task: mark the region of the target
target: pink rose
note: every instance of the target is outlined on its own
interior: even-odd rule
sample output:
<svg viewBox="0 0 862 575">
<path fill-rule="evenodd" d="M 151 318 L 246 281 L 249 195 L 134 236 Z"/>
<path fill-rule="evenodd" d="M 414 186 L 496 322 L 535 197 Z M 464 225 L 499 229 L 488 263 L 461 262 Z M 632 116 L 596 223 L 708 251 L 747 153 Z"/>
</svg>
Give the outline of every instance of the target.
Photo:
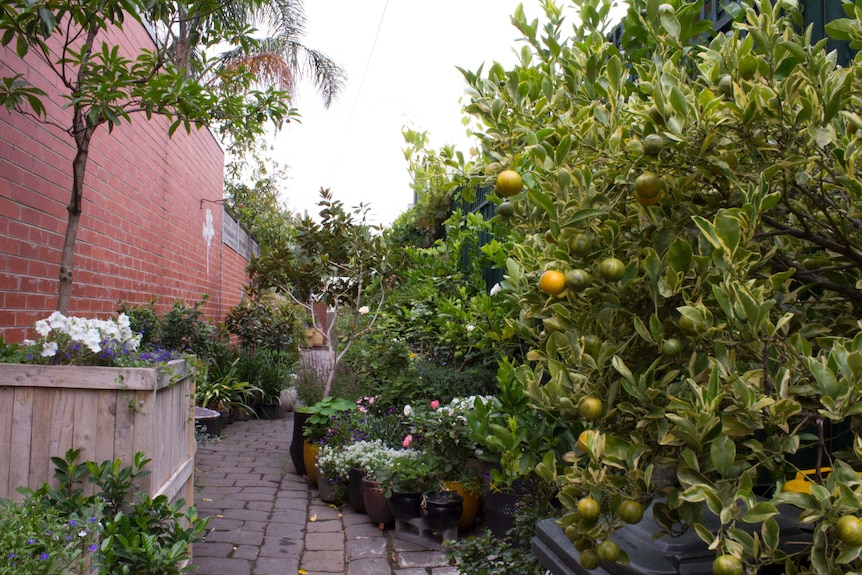
<svg viewBox="0 0 862 575">
<path fill-rule="evenodd" d="M 402 447 L 407 448 L 412 444 L 413 439 L 412 435 L 408 434 L 404 439 L 402 443 Z"/>
<path fill-rule="evenodd" d="M 431 408 L 434 410 L 438 409 L 440 405 L 440 404 L 439 400 L 432 400 L 430 404 Z"/>
</svg>

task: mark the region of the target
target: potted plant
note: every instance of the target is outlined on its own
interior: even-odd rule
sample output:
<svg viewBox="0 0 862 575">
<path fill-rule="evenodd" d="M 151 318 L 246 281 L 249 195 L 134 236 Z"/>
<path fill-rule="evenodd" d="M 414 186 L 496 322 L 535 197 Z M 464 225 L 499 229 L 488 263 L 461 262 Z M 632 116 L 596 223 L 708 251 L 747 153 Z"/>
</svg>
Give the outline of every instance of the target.
<svg viewBox="0 0 862 575">
<path fill-rule="evenodd" d="M 350 504 L 357 512 L 365 512 L 365 504 L 363 495 L 362 482 L 364 478 L 368 477 L 375 481 L 378 471 L 385 468 L 390 460 L 397 455 L 397 450 L 387 446 L 381 439 L 359 441 L 348 445 L 339 451 L 339 455 L 336 460 L 336 471 L 340 479 L 347 480 Z"/>
<path fill-rule="evenodd" d="M 440 463 L 438 458 L 429 453 L 413 449 L 402 449 L 381 469 L 377 470 L 376 477 L 381 484 L 383 496 L 388 500 L 388 506 L 396 517 L 406 519 L 420 516 L 420 501 L 423 494 L 438 490 L 440 486 Z"/>
<path fill-rule="evenodd" d="M 335 417 L 346 411 L 356 409 L 356 404 L 343 398 L 328 396 L 311 406 L 300 408 L 298 411 L 308 414 L 303 431 L 304 440 L 304 451 L 303 456 L 306 473 L 312 483 L 315 483 L 317 478 L 316 474 L 315 459 L 320 446 L 327 434 Z"/>
</svg>

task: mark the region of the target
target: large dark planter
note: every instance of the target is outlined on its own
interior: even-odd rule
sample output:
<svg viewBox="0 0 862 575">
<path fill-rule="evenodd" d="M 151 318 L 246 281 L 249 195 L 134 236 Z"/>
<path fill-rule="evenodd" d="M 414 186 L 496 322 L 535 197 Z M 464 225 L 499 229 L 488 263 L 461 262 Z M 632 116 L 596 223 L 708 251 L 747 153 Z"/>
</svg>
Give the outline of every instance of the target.
<svg viewBox="0 0 862 575">
<path fill-rule="evenodd" d="M 195 429 L 203 433 L 216 436 L 221 434 L 223 428 L 224 422 L 220 412 L 213 410 L 196 406 L 195 409 Z"/>
<path fill-rule="evenodd" d="M 263 403 L 260 407 L 259 412 L 262 419 L 270 420 L 274 420 L 279 418 L 279 403 Z"/>
<path fill-rule="evenodd" d="M 433 531 L 444 531 L 457 526 L 461 517 L 463 509 L 463 497 L 455 492 L 441 492 L 439 493 L 431 493 L 423 496 L 421 506 L 421 513 L 427 524 Z"/>
<path fill-rule="evenodd" d="M 393 492 L 387 501 L 392 514 L 399 519 L 413 519 L 421 516 L 421 510 L 422 494 L 418 493 L 403 493 Z"/>
<path fill-rule="evenodd" d="M 360 513 L 366 513 L 362 485 L 364 477 L 364 472 L 362 469 L 354 468 L 349 471 L 349 483 L 348 487 L 350 506 L 356 511 Z"/>
<path fill-rule="evenodd" d="M 563 529 L 554 518 L 540 520 L 536 525 L 535 534 L 531 541 L 531 552 L 551 575 L 679 575 L 711 575 L 716 552 L 708 547 L 691 528 L 677 536 L 663 535 L 656 539 L 655 535 L 658 529 L 651 506 L 645 510 L 643 519 L 635 525 L 627 525 L 613 533 L 612 540 L 627 553 L 629 560 L 626 564 L 603 564 L 590 572 L 582 566 L 580 553 L 566 536 Z M 807 550 L 812 543 L 812 528 L 798 522 L 800 509 L 787 505 L 781 505 L 776 519 L 779 531 L 779 547 L 784 553 L 792 554 Z M 721 525 L 720 520 L 704 506 L 703 520 L 707 529 L 714 531 Z M 785 567 L 781 564 L 763 567 L 757 572 L 761 575 L 782 575 Z M 738 526 L 750 534 L 759 532 L 759 524 L 742 524 Z"/>
<path fill-rule="evenodd" d="M 501 538 L 505 537 L 507 531 L 514 526 L 515 514 L 527 504 L 526 500 L 532 489 L 532 482 L 519 479 L 514 482 L 510 488 L 504 490 L 488 489 L 483 498 L 483 510 L 485 523 L 495 537 Z"/>
<path fill-rule="evenodd" d="M 304 449 L 303 445 L 304 441 L 303 433 L 304 427 L 311 414 L 295 411 L 294 416 L 293 434 L 290 449 L 290 454 L 292 462 L 296 470 L 299 475 L 306 475 L 307 473 L 304 461 Z"/>
</svg>

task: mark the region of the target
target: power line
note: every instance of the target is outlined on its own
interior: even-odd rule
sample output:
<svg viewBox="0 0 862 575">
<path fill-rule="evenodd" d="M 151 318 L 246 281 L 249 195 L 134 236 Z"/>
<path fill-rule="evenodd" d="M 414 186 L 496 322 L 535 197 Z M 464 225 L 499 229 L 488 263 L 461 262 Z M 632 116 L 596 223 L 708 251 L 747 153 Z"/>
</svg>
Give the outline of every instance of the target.
<svg viewBox="0 0 862 575">
<path fill-rule="evenodd" d="M 386 0 L 379 20 L 378 25 L 371 49 L 369 54 L 367 60 L 356 97 L 350 114 L 346 130 L 349 131 L 359 100 L 361 96 L 365 81 L 377 43 L 388 6 L 389 0 Z"/>
</svg>

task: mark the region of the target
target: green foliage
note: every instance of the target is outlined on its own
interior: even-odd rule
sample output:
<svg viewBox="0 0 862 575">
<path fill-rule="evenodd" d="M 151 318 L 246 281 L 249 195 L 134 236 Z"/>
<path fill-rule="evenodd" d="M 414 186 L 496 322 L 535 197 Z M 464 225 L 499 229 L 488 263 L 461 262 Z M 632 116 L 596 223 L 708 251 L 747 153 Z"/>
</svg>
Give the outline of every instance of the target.
<svg viewBox="0 0 862 575">
<path fill-rule="evenodd" d="M 305 311 L 286 297 L 273 292 L 268 291 L 260 294 L 247 293 L 239 303 L 231 309 L 225 319 L 225 326 L 228 331 L 238 337 L 241 347 L 250 352 L 255 352 L 258 348 L 278 352 L 286 352 L 298 355 L 299 342 L 304 338 Z"/>
<path fill-rule="evenodd" d="M 201 300 L 190 305 L 178 301 L 160 318 L 156 310 L 156 300 L 151 300 L 147 305 L 130 305 L 124 302 L 118 302 L 118 313 L 126 314 L 129 318 L 131 331 L 141 335 L 141 345 L 150 349 L 160 348 L 194 354 L 205 359 L 218 348 L 215 329 L 205 318 L 201 309 L 210 297 L 204 293 Z"/>
<path fill-rule="evenodd" d="M 344 412 L 357 409 L 356 403 L 339 397 L 331 396 L 327 396 L 316 403 L 312 405 L 299 408 L 299 411 L 311 414 L 306 423 L 303 430 L 306 441 L 318 443 L 325 437 L 335 418 Z"/>
<path fill-rule="evenodd" d="M 161 339 L 162 320 L 160 319 L 156 310 L 156 300 L 152 299 L 147 305 L 140 305 L 132 306 L 122 301 L 118 302 L 117 313 L 124 314 L 129 318 L 131 331 L 141 335 L 141 346 L 147 348 L 158 347 L 160 343 Z"/>
<path fill-rule="evenodd" d="M 510 419 L 496 424 L 486 436 L 510 453 L 503 467 L 517 469 L 524 460 L 561 487 L 565 526 L 575 526 L 589 541 L 601 541 L 621 525 L 614 512 L 623 497 L 653 504 L 661 527 L 670 531 L 686 524 L 715 550 L 741 558 L 752 570 L 784 560 L 787 572 L 844 572 L 859 569 L 859 549 L 843 546 L 829 536 L 838 514 L 858 512 L 862 489 L 855 478 L 837 493 L 815 486 L 816 496 L 774 495 L 756 487 L 765 476 L 780 485 L 797 471 L 796 455 L 823 421 L 850 422 L 862 397 L 858 317 L 862 311 L 862 240 L 857 220 L 862 204 L 859 123 L 862 83 L 858 62 L 839 68 L 823 42 L 809 46 L 807 32 L 799 33 L 796 1 L 742 3 L 731 33 L 705 38 L 709 25 L 698 20 L 700 2 L 662 4 L 655 0 L 632 0 L 624 24 L 622 51 L 607 40 L 609 1 L 573 1 L 580 17 L 567 38 L 560 6 L 544 2 L 544 22 L 530 21 L 519 7 L 512 20 L 525 39 L 518 64 L 509 70 L 496 63 L 480 73 L 463 71 L 472 93 L 467 110 L 483 124 L 479 135 L 485 167 L 471 173 L 471 181 L 488 184 L 488 176 L 509 168 L 522 174 L 526 190 L 513 197 L 512 242 L 501 295 L 520 310 L 506 325 L 532 347 L 513 374 L 519 388 L 544 419 L 591 428 L 597 433 L 566 457 L 516 447 L 525 443 L 523 427 Z M 814 546 L 790 558 L 778 549 L 775 504 L 790 499 L 817 523 Z M 546 269 L 587 271 L 590 281 L 550 297 L 536 288 Z M 636 178 L 646 170 L 658 174 L 663 188 L 656 203 L 639 202 L 632 192 Z M 588 495 L 603 503 L 603 519 L 589 526 L 579 521 L 576 502 Z M 858 453 L 848 451 L 844 464 L 825 449 L 827 437 L 817 437 L 812 445 L 823 465 L 860 467 Z M 603 413 L 597 420 L 581 421 L 577 406 L 586 395 L 602 399 Z M 604 279 L 601 263 L 614 256 L 626 266 L 619 281 Z M 858 19 L 829 27 L 858 38 Z M 702 525 L 702 513 L 718 515 L 720 526 L 714 533 Z M 762 525 L 754 539 L 736 526 L 744 522 Z M 848 13 L 859 16 L 858 7 L 847 3 Z"/>
<path fill-rule="evenodd" d="M 205 366 L 206 370 L 204 379 L 196 384 L 195 397 L 196 404 L 206 408 L 225 411 L 238 410 L 253 411 L 252 405 L 256 396 L 258 399 L 263 391 L 248 380 L 240 379 L 240 363 L 241 357 L 238 352 L 227 347 L 221 347 L 207 359 Z"/>
<path fill-rule="evenodd" d="M 457 560 L 459 573 L 463 575 L 508 575 L 512 573 L 527 575 L 543 575 L 546 571 L 531 551 L 530 544 L 537 521 L 548 517 L 547 498 L 529 498 L 518 511 L 513 525 L 504 538 L 500 538 L 487 531 L 472 536 L 447 543 L 446 554 L 451 558 Z"/>
<path fill-rule="evenodd" d="M 77 463 L 81 450 L 69 450 L 64 458 L 52 458 L 58 485 L 55 489 L 47 483 L 35 491 L 25 488 L 18 489 L 26 498 L 21 505 L 6 508 L 23 513 L 27 520 L 24 524 L 39 528 L 61 519 L 65 523 L 50 532 L 42 531 L 32 538 L 49 557 L 42 561 L 40 570 L 28 571 L 26 564 L 13 571 L 3 571 L 11 557 L 4 552 L 0 573 L 70 573 L 61 567 L 74 564 L 78 573 L 90 572 L 83 562 L 84 556 L 100 575 L 123 573 L 145 575 L 178 574 L 190 571 L 192 566 L 182 566 L 189 558 L 190 544 L 201 539 L 209 520 L 199 517 L 192 506 L 183 511 L 184 499 L 171 504 L 163 494 L 154 498 L 135 491 L 137 481 L 150 472 L 142 469 L 149 461 L 142 452 L 136 453 L 133 465 L 123 466 L 121 460 Z M 97 487 L 95 494 L 84 496 L 81 484 L 86 478 Z M 0 529 L 0 538 L 24 536 L 24 532 L 17 529 Z M 55 553 L 48 552 L 50 542 L 63 542 Z M 67 541 L 65 534 L 71 525 L 73 533 Z M 0 525 L 6 520 L 5 514 L 0 519 Z"/>
<path fill-rule="evenodd" d="M 279 403 L 281 392 L 290 386 L 293 378 L 293 370 L 296 363 L 296 354 L 288 352 L 278 352 L 266 349 L 259 349 L 253 352 L 242 350 L 238 353 L 236 369 L 237 379 L 248 382 L 258 390 L 256 399 L 263 403 Z"/>
</svg>

